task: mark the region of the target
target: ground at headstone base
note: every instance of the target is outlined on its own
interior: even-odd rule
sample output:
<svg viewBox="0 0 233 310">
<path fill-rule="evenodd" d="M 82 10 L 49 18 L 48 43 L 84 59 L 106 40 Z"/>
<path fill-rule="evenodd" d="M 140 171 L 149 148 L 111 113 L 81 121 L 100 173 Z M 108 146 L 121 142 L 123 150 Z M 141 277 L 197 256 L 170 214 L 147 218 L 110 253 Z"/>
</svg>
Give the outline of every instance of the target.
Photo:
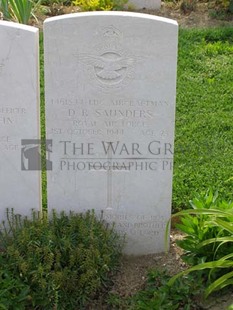
<svg viewBox="0 0 233 310">
<path fill-rule="evenodd" d="M 121 260 L 120 272 L 114 277 L 114 284 L 111 290 L 111 293 L 123 298 L 131 297 L 138 292 L 145 289 L 148 271 L 151 269 L 155 269 L 167 271 L 168 274 L 172 276 L 187 268 L 181 257 L 182 253 L 182 249 L 176 245 L 176 240 L 182 239 L 183 235 L 176 229 L 172 229 L 170 236 L 170 249 L 168 253 L 164 253 L 154 254 L 136 257 L 132 256 L 124 256 Z M 200 303 L 200 310 L 228 310 L 228 307 L 233 304 L 233 292 L 232 290 L 225 294 L 212 297 L 210 296 L 207 301 L 203 301 L 200 297 L 199 305 Z M 97 301 L 97 303 L 86 310 L 110 310 L 109 307 L 101 302 Z M 159 309 L 147 309 L 150 310 L 161 310 Z"/>
</svg>

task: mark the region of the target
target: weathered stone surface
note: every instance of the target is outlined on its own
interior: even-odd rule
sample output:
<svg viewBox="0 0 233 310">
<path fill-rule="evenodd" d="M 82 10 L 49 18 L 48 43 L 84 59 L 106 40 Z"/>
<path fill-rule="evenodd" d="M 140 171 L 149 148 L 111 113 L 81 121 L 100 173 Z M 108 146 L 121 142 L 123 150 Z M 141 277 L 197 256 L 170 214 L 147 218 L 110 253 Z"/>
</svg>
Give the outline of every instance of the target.
<svg viewBox="0 0 233 310">
<path fill-rule="evenodd" d="M 24 215 L 30 215 L 32 208 L 40 211 L 41 205 L 40 178 L 40 171 L 27 171 L 31 160 L 35 160 L 31 152 L 37 147 L 26 141 L 21 142 L 21 140 L 30 139 L 39 139 L 40 134 L 39 123 L 39 89 L 38 66 L 38 52 L 39 48 L 38 31 L 36 28 L 9 22 L 0 21 L 0 130 L 0 178 L 1 200 L 0 204 L 1 214 L 1 220 L 5 219 L 4 213 L 6 208 L 14 208 L 15 212 Z"/>
<path fill-rule="evenodd" d="M 97 214 L 103 213 L 104 220 L 115 223 L 116 229 L 123 234 L 126 233 L 127 244 L 124 253 L 138 255 L 164 251 L 164 238 L 165 226 L 170 216 L 172 187 L 172 173 L 175 107 L 177 51 L 177 37 L 178 27 L 175 21 L 143 14 L 116 12 L 101 12 L 76 14 L 47 19 L 44 25 L 47 137 L 53 140 L 53 171 L 48 172 L 48 209 L 84 211 L 88 209 L 95 209 Z"/>
<path fill-rule="evenodd" d="M 131 6 L 135 9 L 160 9 L 161 5 L 161 0 L 129 0 L 127 4 L 127 6 Z"/>
</svg>

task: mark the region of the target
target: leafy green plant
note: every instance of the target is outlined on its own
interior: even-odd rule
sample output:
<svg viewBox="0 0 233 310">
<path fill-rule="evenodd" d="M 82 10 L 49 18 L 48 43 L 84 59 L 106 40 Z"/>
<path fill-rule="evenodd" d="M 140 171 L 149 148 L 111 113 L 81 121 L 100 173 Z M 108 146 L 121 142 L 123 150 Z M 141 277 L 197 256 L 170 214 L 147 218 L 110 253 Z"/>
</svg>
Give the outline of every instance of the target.
<svg viewBox="0 0 233 310">
<path fill-rule="evenodd" d="M 230 236 L 230 232 L 223 230 L 220 226 L 212 224 L 213 215 L 202 213 L 197 214 L 194 216 L 188 213 L 180 217 L 181 223 L 175 226 L 185 234 L 184 240 L 178 240 L 177 244 L 185 251 L 182 257 L 184 261 L 190 265 L 195 265 L 201 262 L 216 260 L 226 254 L 233 252 L 233 243 L 230 247 L 229 244 L 223 244 L 219 249 L 219 244 L 217 243 L 206 244 L 206 246 L 199 247 L 204 242 L 209 239 L 213 239 L 223 237 Z M 217 192 L 214 195 L 211 189 L 206 192 L 196 196 L 190 203 L 194 211 L 195 210 L 203 210 L 216 209 L 220 211 L 233 210 L 233 204 L 220 199 Z M 233 217 L 229 217 L 224 220 L 228 222 L 233 222 Z"/>
<path fill-rule="evenodd" d="M 79 6 L 80 6 L 83 11 L 101 11 L 118 10 L 122 10 L 124 5 L 126 4 L 128 0 L 74 0 L 73 3 L 74 5 Z"/>
<path fill-rule="evenodd" d="M 208 271 L 208 286 L 205 291 L 205 297 L 206 297 L 213 292 L 233 284 L 233 207 L 233 203 L 217 200 L 210 191 L 210 193 L 204 197 L 206 204 L 202 204 L 202 200 L 198 199 L 194 200 L 193 209 L 181 211 L 172 216 L 178 216 L 183 218 L 181 225 L 177 225 L 188 235 L 180 245 L 187 251 L 184 255 L 190 255 L 192 249 L 195 251 L 194 256 L 199 258 L 202 262 L 176 275 L 169 282 L 169 286 L 173 285 L 176 279 L 193 271 Z M 197 229 L 201 230 L 204 229 L 204 234 L 198 235 Z M 189 230 L 188 225 L 192 225 Z M 195 258 L 191 261 L 195 263 Z M 189 219 L 186 221 L 183 219 Z M 199 244 L 197 241 L 199 238 Z"/>
<path fill-rule="evenodd" d="M 3 310 L 15 310 L 13 309 L 21 310 L 25 309 L 25 306 L 28 300 L 30 300 L 29 290 L 29 286 L 23 283 L 19 276 L 17 277 L 12 274 L 7 268 L 7 262 L 1 255 L 0 257 L 0 264 L 1 268 L 0 273 L 0 309 Z"/>
<path fill-rule="evenodd" d="M 33 16 L 33 9 L 35 5 L 34 4 L 32 0 L 0 0 L 0 10 L 3 14 L 4 19 L 8 20 L 12 20 L 23 24 L 28 24 L 29 22 L 30 17 Z"/>
<path fill-rule="evenodd" d="M 105 301 L 107 308 L 107 309 L 116 310 L 127 310 L 131 309 L 130 307 L 132 303 L 132 299 L 129 297 L 124 297 L 120 295 L 117 293 L 110 292 L 106 297 Z"/>
<path fill-rule="evenodd" d="M 25 24 L 28 24 L 30 18 L 32 14 L 33 4 L 30 0 L 9 0 L 11 5 L 14 18 L 17 22 Z"/>
<path fill-rule="evenodd" d="M 27 301 L 26 307 L 31 309 L 36 306 L 36 309 L 54 309 L 54 307 L 59 307 L 59 309 L 69 309 L 82 308 L 90 300 L 94 297 L 98 290 L 109 284 L 111 274 L 116 270 L 122 247 L 122 242 L 116 233 L 102 221 L 97 220 L 93 212 L 88 212 L 85 214 L 75 214 L 71 212 L 67 215 L 64 212 L 58 215 L 54 212 L 49 220 L 44 212 L 43 214 L 33 212 L 32 219 L 23 219 L 19 216 L 9 211 L 8 212 L 8 223 L 3 223 L 3 232 L 0 236 L 0 243 L 3 250 L 0 254 L 8 269 L 14 277 L 18 278 L 29 288 L 29 294 L 32 298 Z"/>
<path fill-rule="evenodd" d="M 138 310 L 143 310 L 154 309 L 165 310 L 169 309 L 173 310 L 178 309 L 199 309 L 195 300 L 196 296 L 201 293 L 201 282 L 194 278 L 190 276 L 185 278 L 180 278 L 175 281 L 174 282 L 173 286 L 168 286 L 167 283 L 171 278 L 166 271 L 151 270 L 148 275 L 147 283 L 145 289 L 136 294 L 132 299 L 132 305 L 127 309 Z"/>
<path fill-rule="evenodd" d="M 5 20 L 6 18 L 8 21 L 11 17 L 11 15 L 9 5 L 9 0 L 0 0 L 0 13 L 1 11 Z"/>
</svg>

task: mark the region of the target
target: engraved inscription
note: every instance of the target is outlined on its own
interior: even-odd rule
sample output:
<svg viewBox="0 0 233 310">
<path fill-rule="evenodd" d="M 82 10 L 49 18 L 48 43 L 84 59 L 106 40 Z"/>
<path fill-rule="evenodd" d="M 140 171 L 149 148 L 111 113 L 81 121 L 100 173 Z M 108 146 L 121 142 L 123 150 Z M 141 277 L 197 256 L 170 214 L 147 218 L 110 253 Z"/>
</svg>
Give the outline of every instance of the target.
<svg viewBox="0 0 233 310">
<path fill-rule="evenodd" d="M 160 217 L 156 216 L 140 215 L 118 214 L 113 214 L 106 212 L 104 212 L 103 217 L 103 219 L 109 222 L 113 222 L 115 223 L 115 227 L 118 232 L 119 233 L 123 235 L 126 233 L 132 235 L 144 236 L 151 237 L 159 235 L 165 228 L 167 223 L 166 219 L 162 216 Z"/>
<path fill-rule="evenodd" d="M 11 125 L 15 123 L 17 123 L 20 118 L 20 116 L 25 115 L 26 111 L 26 109 L 25 108 L 15 107 L 0 107 L 0 125 Z"/>
<path fill-rule="evenodd" d="M 55 98 L 51 99 L 51 104 L 55 105 L 70 106 L 74 105 L 85 106 L 100 106 L 107 103 L 113 106 L 121 106 L 134 107 L 132 106 L 139 107 L 166 107 L 164 108 L 171 106 L 172 104 L 164 100 L 148 100 L 136 99 L 138 100 L 132 99 L 126 99 L 120 98 L 110 100 L 112 101 L 107 102 L 106 103 L 104 99 L 96 99 L 90 98 L 92 99 L 86 98 L 87 99 L 81 98 Z"/>
<path fill-rule="evenodd" d="M 9 136 L 0 136 L 0 150 L 3 151 L 11 151 L 18 150 L 19 148 L 19 146 L 15 144 L 14 143 L 13 139 Z"/>
<path fill-rule="evenodd" d="M 8 132 L 9 127 L 13 128 L 17 128 L 17 124 L 19 124 L 24 116 L 26 116 L 26 109 L 21 107 L 2 106 L 1 108 L 0 106 L 0 129 L 2 126 L 2 129 L 6 126 Z M 14 141 L 13 137 L 7 135 L 4 135 L 0 136 L 0 150 L 3 151 L 15 151 L 20 149 L 20 147 L 17 143 L 17 141 Z"/>
<path fill-rule="evenodd" d="M 113 98 L 107 100 L 103 97 L 99 99 L 91 98 L 71 98 L 55 98 L 51 99 L 51 104 L 63 106 L 63 113 L 67 116 L 66 121 L 70 122 L 70 128 L 51 128 L 50 131 L 54 134 L 61 134 L 65 133 L 77 136 L 93 135 L 94 136 L 106 134 L 113 137 L 122 137 L 127 130 L 132 130 L 137 129 L 139 134 L 146 137 L 150 137 L 160 139 L 165 139 L 169 136 L 164 127 L 159 131 L 151 128 L 147 121 L 155 119 L 156 122 L 157 113 L 157 109 L 165 109 L 172 104 L 163 99 L 155 100 L 149 99 Z"/>
</svg>

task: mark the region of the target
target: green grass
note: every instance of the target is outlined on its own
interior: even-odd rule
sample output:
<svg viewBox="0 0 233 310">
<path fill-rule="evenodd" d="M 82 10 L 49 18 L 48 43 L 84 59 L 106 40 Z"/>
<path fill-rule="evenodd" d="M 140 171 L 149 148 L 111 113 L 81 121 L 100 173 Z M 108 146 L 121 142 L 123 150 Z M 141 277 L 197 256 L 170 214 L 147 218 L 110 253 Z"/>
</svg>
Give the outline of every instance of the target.
<svg viewBox="0 0 233 310">
<path fill-rule="evenodd" d="M 232 189 L 233 183 L 233 120 L 233 29 L 229 28 L 217 28 L 206 30 L 186 30 L 182 29 L 179 34 L 179 46 L 178 69 L 176 123 L 174 168 L 173 191 L 173 210 L 177 211 L 188 206 L 188 201 L 195 196 L 196 192 L 204 191 L 208 188 L 218 189 L 224 199 L 233 199 L 233 193 Z M 41 111 L 42 129 L 42 137 L 45 137 L 44 114 L 44 100 L 43 79 L 41 82 L 41 99 L 42 107 Z M 46 206 L 46 197 L 44 193 L 43 201 L 43 205 Z M 45 190 L 45 175 L 43 175 L 43 187 Z M 41 49 L 41 62 L 43 61 Z"/>
<path fill-rule="evenodd" d="M 41 111 L 40 115 L 41 121 L 41 139 L 45 141 L 46 136 L 45 117 L 45 106 L 44 85 L 44 65 L 43 44 L 43 35 L 44 34 L 40 33 L 40 82 L 40 86 L 41 94 L 40 92 L 41 107 Z M 47 208 L 47 183 L 46 174 L 45 163 L 45 154 L 46 154 L 45 150 L 45 146 L 46 145 L 42 144 L 42 167 L 44 168 L 42 171 L 42 204 L 43 208 Z"/>
<path fill-rule="evenodd" d="M 188 204 L 189 199 L 193 197 L 195 192 L 199 192 L 211 187 L 220 191 L 222 196 L 228 199 L 232 199 L 232 192 L 233 179 L 229 180 L 233 175 L 232 167 L 233 149 L 233 46 L 233 29 L 225 28 L 220 29 L 198 30 L 180 30 L 179 41 L 178 76 L 177 89 L 176 129 L 173 194 L 173 209 L 177 211 Z"/>
</svg>

